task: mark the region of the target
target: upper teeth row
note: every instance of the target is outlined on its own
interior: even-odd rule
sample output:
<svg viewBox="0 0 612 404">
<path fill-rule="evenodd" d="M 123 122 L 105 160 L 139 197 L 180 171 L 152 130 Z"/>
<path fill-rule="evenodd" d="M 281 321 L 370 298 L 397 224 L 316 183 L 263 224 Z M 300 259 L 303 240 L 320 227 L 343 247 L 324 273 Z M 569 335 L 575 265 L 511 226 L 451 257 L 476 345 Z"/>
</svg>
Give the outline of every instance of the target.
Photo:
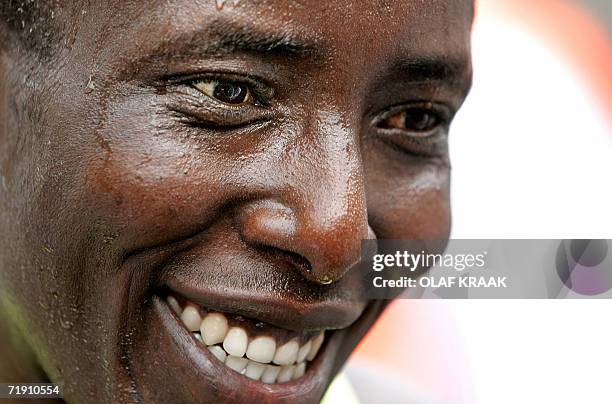
<svg viewBox="0 0 612 404">
<path fill-rule="evenodd" d="M 168 295 L 167 300 L 169 305 L 180 317 L 185 326 L 191 331 L 196 333 L 197 338 L 207 345 L 215 357 L 223 362 L 229 367 L 252 378 L 262 378 L 262 381 L 269 383 L 288 381 L 302 376 L 305 371 L 305 360 L 312 361 L 316 356 L 324 340 L 323 332 L 300 346 L 297 339 L 293 339 L 278 347 L 276 339 L 270 336 L 257 336 L 250 340 L 246 332 L 242 327 L 234 326 L 230 327 L 227 319 L 222 313 L 209 313 L 203 319 L 197 306 L 188 302 L 183 309 L 174 297 Z M 281 366 L 263 365 L 271 362 Z M 274 373 L 273 377 L 265 377 L 267 373 Z M 283 377 L 283 372 L 292 374 Z"/>
</svg>

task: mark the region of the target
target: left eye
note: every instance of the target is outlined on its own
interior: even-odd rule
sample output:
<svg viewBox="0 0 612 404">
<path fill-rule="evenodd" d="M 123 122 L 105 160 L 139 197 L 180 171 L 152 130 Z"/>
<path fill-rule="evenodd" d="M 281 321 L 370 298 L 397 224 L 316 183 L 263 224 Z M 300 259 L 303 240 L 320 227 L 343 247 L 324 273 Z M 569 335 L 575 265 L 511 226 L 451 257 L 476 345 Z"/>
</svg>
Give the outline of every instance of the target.
<svg viewBox="0 0 612 404">
<path fill-rule="evenodd" d="M 230 81 L 208 80 L 202 80 L 194 83 L 193 86 L 200 91 L 210 97 L 227 104 L 237 105 L 242 104 L 251 103 L 253 98 L 251 91 L 248 85 L 242 83 Z"/>
<path fill-rule="evenodd" d="M 438 114 L 430 109 L 419 107 L 413 107 L 397 113 L 385 119 L 379 123 L 380 127 L 388 129 L 398 129 L 413 132 L 428 132 L 434 129 L 442 123 L 442 120 Z"/>
</svg>

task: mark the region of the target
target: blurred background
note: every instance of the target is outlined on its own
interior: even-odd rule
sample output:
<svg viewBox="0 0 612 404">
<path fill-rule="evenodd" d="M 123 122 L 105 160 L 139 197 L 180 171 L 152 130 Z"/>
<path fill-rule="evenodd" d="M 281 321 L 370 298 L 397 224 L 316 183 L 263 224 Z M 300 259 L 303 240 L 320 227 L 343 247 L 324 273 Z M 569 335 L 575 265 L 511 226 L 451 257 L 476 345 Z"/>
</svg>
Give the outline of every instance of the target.
<svg viewBox="0 0 612 404">
<path fill-rule="evenodd" d="M 478 0 L 473 40 L 474 86 L 451 131 L 453 230 L 454 238 L 612 238 L 612 0 Z M 400 389 L 431 403 L 473 404 L 538 403 L 612 404 L 611 364 L 612 360 L 612 301 L 594 300 L 435 300 L 396 300 L 354 355 L 349 367 L 353 373 L 362 370 L 386 375 Z"/>
</svg>

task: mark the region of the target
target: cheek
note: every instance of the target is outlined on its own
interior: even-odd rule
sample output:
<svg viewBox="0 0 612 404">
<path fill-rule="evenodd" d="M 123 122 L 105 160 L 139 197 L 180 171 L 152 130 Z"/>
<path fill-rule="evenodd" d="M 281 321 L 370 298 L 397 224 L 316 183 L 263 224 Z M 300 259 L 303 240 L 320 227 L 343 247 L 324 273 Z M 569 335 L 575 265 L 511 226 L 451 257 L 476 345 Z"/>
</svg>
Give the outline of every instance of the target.
<svg viewBox="0 0 612 404">
<path fill-rule="evenodd" d="M 211 214 L 227 199 L 228 189 L 223 187 L 214 163 L 206 164 L 207 170 L 195 170 L 195 166 L 202 167 L 202 162 L 196 164 L 182 145 L 147 145 L 145 141 L 130 144 L 125 140 L 113 144 L 109 157 L 91 164 L 87 169 L 86 182 L 88 204 L 92 209 L 99 221 L 106 224 L 120 237 L 137 243 L 147 240 L 146 244 L 153 245 L 165 242 L 173 239 L 186 237 L 196 232 L 210 220 Z"/>
<path fill-rule="evenodd" d="M 211 153 L 203 153 L 194 143 L 159 129 L 149 118 L 156 115 L 154 111 L 136 111 L 127 105 L 122 113 L 114 115 L 105 124 L 92 141 L 94 158 L 90 159 L 84 175 L 86 203 L 99 224 L 103 223 L 121 243 L 155 245 L 177 238 L 186 237 L 195 232 L 209 220 L 210 214 L 226 199 L 228 191 L 223 185 L 223 163 Z"/>
<path fill-rule="evenodd" d="M 398 170 L 386 170 L 382 167 L 378 167 L 372 174 L 368 174 L 367 187 L 367 198 L 370 224 L 378 238 L 397 239 L 445 240 L 449 237 L 451 220 L 451 214 L 449 192 L 449 167 L 445 164 L 424 164 L 420 163 Z"/>
<path fill-rule="evenodd" d="M 148 98 L 133 97 L 109 107 L 109 117 L 101 129 L 92 136 L 92 158 L 85 171 L 86 202 L 97 221 L 105 225 L 124 249 L 139 248 L 167 243 L 189 237 L 203 230 L 234 202 L 245 196 L 253 187 L 265 185 L 257 168 L 263 159 L 264 150 L 270 150 L 270 146 L 254 135 L 248 143 L 236 136 L 211 136 L 194 129 L 188 131 L 169 118 L 167 112 Z"/>
</svg>

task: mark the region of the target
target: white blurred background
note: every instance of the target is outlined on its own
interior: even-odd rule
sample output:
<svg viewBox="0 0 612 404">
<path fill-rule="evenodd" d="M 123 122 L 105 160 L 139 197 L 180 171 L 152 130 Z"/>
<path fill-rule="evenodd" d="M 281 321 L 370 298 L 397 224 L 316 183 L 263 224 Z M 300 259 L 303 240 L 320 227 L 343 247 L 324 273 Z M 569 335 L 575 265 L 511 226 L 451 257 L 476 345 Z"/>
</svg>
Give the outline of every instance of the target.
<svg viewBox="0 0 612 404">
<path fill-rule="evenodd" d="M 474 83 L 472 92 L 451 131 L 453 230 L 454 238 L 612 238 L 612 53 L 611 44 L 612 0 L 480 0 L 473 38 Z M 558 404 L 612 404 L 612 301 L 586 300 L 499 300 L 396 301 L 353 358 L 350 366 L 384 371 L 415 394 L 435 402 L 475 404 L 553 403 Z"/>
</svg>

